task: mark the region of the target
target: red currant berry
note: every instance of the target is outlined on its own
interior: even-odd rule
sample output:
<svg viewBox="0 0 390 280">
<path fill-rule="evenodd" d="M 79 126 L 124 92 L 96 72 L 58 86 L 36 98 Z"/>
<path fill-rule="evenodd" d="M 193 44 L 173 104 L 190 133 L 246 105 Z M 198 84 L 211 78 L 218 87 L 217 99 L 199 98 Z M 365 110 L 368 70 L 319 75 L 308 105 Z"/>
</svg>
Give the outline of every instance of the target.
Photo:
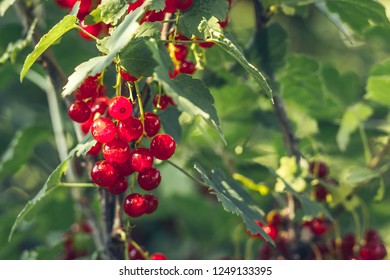
<svg viewBox="0 0 390 280">
<path fill-rule="evenodd" d="M 57 5 L 63 8 L 69 8 L 71 9 L 73 7 L 77 0 L 56 0 L 54 1 L 58 4 Z"/>
<path fill-rule="evenodd" d="M 88 134 L 88 132 L 89 132 L 94 120 L 94 114 L 91 114 L 90 118 L 85 122 L 81 124 L 80 123 L 80 127 L 82 131 L 84 134 Z"/>
<path fill-rule="evenodd" d="M 195 65 L 191 60 L 185 59 L 180 66 L 180 73 L 191 75 L 195 72 L 196 68 L 195 69 Z"/>
<path fill-rule="evenodd" d="M 150 112 L 148 112 L 144 114 L 144 126 L 145 132 L 148 137 L 152 137 L 156 135 L 159 131 L 161 126 L 159 117 L 155 114 Z"/>
<path fill-rule="evenodd" d="M 103 156 L 108 162 L 113 163 L 125 163 L 130 157 L 130 147 L 127 143 L 120 140 L 114 139 L 108 143 L 103 146 Z"/>
<path fill-rule="evenodd" d="M 118 175 L 117 171 L 114 166 L 105 160 L 103 160 L 95 163 L 95 164 L 92 168 L 90 173 L 92 181 L 97 185 L 104 187 L 111 185 L 113 185 L 116 181 L 118 177 Z"/>
<path fill-rule="evenodd" d="M 80 4 L 80 7 L 77 16 L 80 20 L 82 20 L 84 19 L 86 15 L 88 15 L 92 6 L 92 0 L 82 0 Z"/>
<path fill-rule="evenodd" d="M 226 18 L 224 21 L 220 22 L 219 23 L 219 24 L 224 30 L 226 28 L 229 22 L 229 18 L 227 15 Z"/>
<path fill-rule="evenodd" d="M 110 119 L 103 117 L 95 120 L 92 125 L 91 130 L 92 135 L 98 142 L 102 143 L 106 143 L 110 142 L 115 138 L 116 134 L 116 129 L 115 125 Z"/>
<path fill-rule="evenodd" d="M 133 11 L 139 7 L 143 4 L 145 0 L 137 0 L 137 1 L 133 3 L 129 3 L 128 12 L 129 14 L 132 10 Z"/>
<path fill-rule="evenodd" d="M 132 260 L 145 260 L 144 256 L 136 249 L 138 248 L 135 248 L 130 242 L 128 246 L 128 251 L 129 259 Z"/>
<path fill-rule="evenodd" d="M 83 82 L 80 86 L 75 93 L 75 97 L 79 100 L 82 101 L 88 99 L 94 99 L 97 97 L 98 93 L 98 82 L 95 76 L 88 76 Z"/>
<path fill-rule="evenodd" d="M 180 69 L 176 67 L 175 68 L 173 73 L 169 72 L 169 75 L 171 79 L 172 79 L 176 78 L 179 74 L 180 73 Z"/>
<path fill-rule="evenodd" d="M 161 181 L 161 176 L 159 170 L 155 168 L 151 168 L 147 170 L 139 173 L 138 176 L 138 183 L 141 188 L 147 191 L 150 191 L 158 187 Z"/>
<path fill-rule="evenodd" d="M 199 47 L 204 48 L 209 48 L 215 45 L 215 43 L 213 42 L 202 42 L 198 43 Z"/>
<path fill-rule="evenodd" d="M 155 136 L 151 142 L 150 145 L 150 150 L 154 157 L 161 160 L 166 160 L 170 158 L 174 153 L 176 148 L 176 143 L 175 141 L 170 135 L 166 134 L 160 134 L 156 136 Z"/>
<path fill-rule="evenodd" d="M 165 15 L 164 11 L 157 12 L 153 11 L 147 11 L 144 16 L 140 23 L 141 25 L 144 22 L 152 22 L 163 21 L 165 16 Z"/>
<path fill-rule="evenodd" d="M 381 239 L 379 234 L 376 230 L 372 229 L 370 229 L 366 231 L 365 235 L 365 239 L 367 243 L 370 243 L 376 241 L 380 241 Z"/>
<path fill-rule="evenodd" d="M 263 230 L 269 235 L 272 240 L 275 240 L 277 238 L 278 234 L 278 230 L 276 226 L 270 225 L 264 225 L 266 226 L 262 226 Z"/>
<path fill-rule="evenodd" d="M 313 186 L 314 188 L 314 196 L 316 200 L 321 201 L 325 201 L 328 193 L 327 189 L 322 185 L 321 184 L 317 184 Z"/>
<path fill-rule="evenodd" d="M 177 7 L 177 1 L 179 0 L 165 0 L 165 7 L 164 12 L 169 13 L 174 13 L 176 11 Z"/>
<path fill-rule="evenodd" d="M 103 25 L 100 23 L 92 25 L 86 25 L 83 20 L 80 24 L 80 27 L 92 35 L 96 37 L 98 37 L 101 32 L 103 28 Z M 81 31 L 79 31 L 80 36 L 84 39 L 89 41 L 93 40 L 92 38 L 83 32 Z"/>
<path fill-rule="evenodd" d="M 155 253 L 151 255 L 150 258 L 152 260 L 167 260 L 167 258 L 164 254 L 160 253 Z"/>
<path fill-rule="evenodd" d="M 329 172 L 328 166 L 324 163 L 320 161 L 314 161 L 309 164 L 309 171 L 312 176 L 318 178 L 323 178 L 327 176 Z"/>
<path fill-rule="evenodd" d="M 187 45 L 183 44 L 176 44 L 175 47 L 174 54 L 176 59 L 180 61 L 184 61 L 188 53 L 188 49 Z"/>
<path fill-rule="evenodd" d="M 168 106 L 170 103 L 170 97 L 169 97 L 165 95 L 161 95 L 157 94 L 153 99 L 153 103 L 155 107 L 161 110 L 165 110 Z"/>
<path fill-rule="evenodd" d="M 316 235 L 319 236 L 325 234 L 327 230 L 327 224 L 325 220 L 323 219 L 318 218 L 314 218 L 310 223 L 310 227 L 312 232 Z"/>
<path fill-rule="evenodd" d="M 351 234 L 346 234 L 342 239 L 341 250 L 342 256 L 343 254 L 343 259 L 351 259 L 354 255 L 354 247 L 356 243 L 356 240 L 355 235 Z"/>
<path fill-rule="evenodd" d="M 119 175 L 126 177 L 129 176 L 134 173 L 134 171 L 131 167 L 129 161 L 126 162 L 121 164 L 116 164 L 115 167 Z"/>
<path fill-rule="evenodd" d="M 108 97 L 104 96 L 105 97 L 99 97 L 94 100 L 95 101 L 90 101 L 90 105 L 91 111 L 93 114 L 98 113 L 101 115 L 104 115 L 108 107 L 108 105 L 110 101 Z"/>
<path fill-rule="evenodd" d="M 146 202 L 147 206 L 145 213 L 147 214 L 151 214 L 155 212 L 158 207 L 158 198 L 151 194 L 146 194 L 145 193 L 144 198 Z"/>
<path fill-rule="evenodd" d="M 133 110 L 132 105 L 132 104 L 126 97 L 122 96 L 117 96 L 113 98 L 112 98 L 110 102 L 108 107 L 108 111 L 111 117 L 118 120 L 125 120 L 131 116 Z"/>
<path fill-rule="evenodd" d="M 71 119 L 76 122 L 81 123 L 85 122 L 90 118 L 91 112 L 91 111 L 87 104 L 81 101 L 76 100 L 76 101 L 71 104 L 68 109 L 68 114 Z"/>
<path fill-rule="evenodd" d="M 131 116 L 127 119 L 123 121 L 120 121 L 117 125 L 117 130 L 118 136 L 122 141 L 129 142 L 134 141 L 138 139 L 142 136 L 143 132 L 143 129 L 141 121 Z"/>
<path fill-rule="evenodd" d="M 110 185 L 107 186 L 107 190 L 112 194 L 115 195 L 123 193 L 125 193 L 128 187 L 128 183 L 125 177 L 119 177 L 114 184 Z"/>
<path fill-rule="evenodd" d="M 363 260 L 380 260 L 384 259 L 387 254 L 386 247 L 379 241 L 375 241 L 370 243 L 369 243 L 362 247 L 360 251 L 360 258 Z"/>
<path fill-rule="evenodd" d="M 130 165 L 133 170 L 137 172 L 143 172 L 151 168 L 153 164 L 153 156 L 151 152 L 148 149 L 144 148 L 137 148 L 131 153 L 130 160 Z"/>
<path fill-rule="evenodd" d="M 193 2 L 193 0 L 177 0 L 176 2 L 177 9 L 182 10 L 180 11 L 186 10 L 192 6 Z"/>
<path fill-rule="evenodd" d="M 122 69 L 120 70 L 120 74 L 123 79 L 124 80 L 128 82 L 134 82 L 138 80 L 138 78 L 131 75 L 127 72 Z"/>
<path fill-rule="evenodd" d="M 138 217 L 144 214 L 147 208 L 147 206 L 146 202 L 144 198 L 141 194 L 136 193 L 132 193 L 126 197 L 124 201 L 123 208 L 125 212 L 128 216 L 133 217 L 133 218 Z"/>
<path fill-rule="evenodd" d="M 98 142 L 95 142 L 97 143 L 93 146 L 91 148 L 87 153 L 87 154 L 92 156 L 96 156 L 100 153 L 102 146 L 102 144 Z"/>
<path fill-rule="evenodd" d="M 268 225 L 272 225 L 277 226 L 281 224 L 283 218 L 277 210 L 271 210 L 266 216 L 266 221 Z"/>
</svg>

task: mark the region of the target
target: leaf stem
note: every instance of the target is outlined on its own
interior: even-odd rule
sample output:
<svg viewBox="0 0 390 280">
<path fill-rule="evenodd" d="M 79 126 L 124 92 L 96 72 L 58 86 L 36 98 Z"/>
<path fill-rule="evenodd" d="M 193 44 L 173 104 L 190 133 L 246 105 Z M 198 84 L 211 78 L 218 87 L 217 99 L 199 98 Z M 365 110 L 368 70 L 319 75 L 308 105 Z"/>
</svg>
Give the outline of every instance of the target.
<svg viewBox="0 0 390 280">
<path fill-rule="evenodd" d="M 367 135 L 362 125 L 359 125 L 359 130 L 360 136 L 362 140 L 364 151 L 365 158 L 367 165 L 369 165 L 371 161 L 372 157 L 372 154 L 370 149 L 368 140 Z"/>
<path fill-rule="evenodd" d="M 90 188 L 95 187 L 97 186 L 92 183 L 76 183 L 62 182 L 57 186 L 61 187 L 74 188 Z"/>
<path fill-rule="evenodd" d="M 140 88 L 139 87 L 138 82 L 134 82 L 134 86 L 135 86 L 138 103 L 140 114 L 140 118 L 143 128 L 143 133 L 136 143 L 136 146 L 138 146 L 142 143 L 143 135 L 145 134 L 145 130 L 144 121 L 145 121 L 144 116 L 144 110 L 143 105 Z"/>
</svg>

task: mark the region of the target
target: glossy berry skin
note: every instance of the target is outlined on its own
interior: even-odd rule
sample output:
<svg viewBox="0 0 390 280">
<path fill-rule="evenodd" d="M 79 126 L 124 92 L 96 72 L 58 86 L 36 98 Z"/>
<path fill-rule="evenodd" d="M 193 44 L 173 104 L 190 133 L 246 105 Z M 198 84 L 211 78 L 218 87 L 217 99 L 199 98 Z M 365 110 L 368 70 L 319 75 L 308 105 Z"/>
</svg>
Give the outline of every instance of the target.
<svg viewBox="0 0 390 280">
<path fill-rule="evenodd" d="M 180 61 L 184 61 L 188 53 L 188 49 L 187 45 L 183 44 L 176 44 L 175 47 L 174 54 L 176 59 Z"/>
<path fill-rule="evenodd" d="M 113 98 L 112 98 L 110 102 L 108 107 L 108 111 L 111 117 L 115 119 L 120 121 L 125 120 L 131 116 L 132 112 L 133 111 L 132 104 L 126 97 L 122 96 L 117 96 Z"/>
<path fill-rule="evenodd" d="M 152 154 L 148 149 L 144 148 L 137 148 L 131 153 L 130 160 L 130 165 L 133 170 L 137 172 L 143 172 L 151 168 L 153 164 L 154 159 Z"/>
<path fill-rule="evenodd" d="M 170 104 L 170 100 L 171 100 L 168 96 L 164 95 L 162 95 L 156 94 L 153 99 L 153 103 L 156 108 L 161 110 L 165 110 L 168 106 Z"/>
<path fill-rule="evenodd" d="M 318 236 L 325 234 L 327 230 L 327 224 L 325 220 L 318 218 L 314 218 L 310 223 L 310 228 L 313 233 Z"/>
<path fill-rule="evenodd" d="M 91 115 L 91 111 L 87 104 L 81 101 L 76 100 L 76 101 L 71 104 L 68 109 L 68 114 L 71 119 L 76 122 L 81 123 L 87 122 Z"/>
<path fill-rule="evenodd" d="M 79 100 L 81 101 L 85 101 L 87 99 L 95 99 L 97 96 L 99 92 L 98 91 L 98 82 L 96 78 L 96 76 L 88 76 L 83 82 L 80 86 L 75 93 L 75 97 Z"/>
<path fill-rule="evenodd" d="M 309 171 L 312 176 L 318 178 L 323 178 L 327 176 L 329 172 L 328 166 L 324 163 L 320 161 L 314 161 L 309 164 Z"/>
<path fill-rule="evenodd" d="M 129 160 L 124 163 L 120 164 L 116 164 L 115 167 L 119 175 L 122 176 L 126 177 L 129 176 L 134 173 L 134 170 L 131 168 L 130 163 L 130 157 Z"/>
<path fill-rule="evenodd" d="M 98 142 L 103 143 L 107 143 L 112 141 L 115 137 L 117 133 L 115 124 L 109 119 L 105 117 L 101 117 L 103 118 L 99 118 L 94 121 L 91 127 L 91 131 L 92 135 Z"/>
<path fill-rule="evenodd" d="M 105 187 L 114 184 L 118 178 L 118 174 L 114 166 L 110 163 L 105 160 L 101 160 L 101 161 L 96 162 L 94 166 L 92 168 L 90 173 L 92 181 L 97 185 L 100 186 Z"/>
<path fill-rule="evenodd" d="M 125 193 L 128 188 L 128 183 L 125 177 L 119 176 L 117 180 L 116 180 L 114 184 L 110 185 L 107 186 L 107 189 L 111 194 L 116 195 L 123 193 Z"/>
<path fill-rule="evenodd" d="M 144 115 L 144 127 L 145 133 L 148 137 L 152 137 L 156 135 L 159 131 L 161 126 L 159 117 L 155 114 L 150 112 L 146 112 Z"/>
<path fill-rule="evenodd" d="M 95 142 L 97 143 L 93 146 L 92 145 L 91 149 L 86 153 L 91 156 L 96 156 L 100 153 L 102 146 L 102 144 L 98 142 Z"/>
<path fill-rule="evenodd" d="M 151 255 L 150 258 L 152 260 L 167 260 L 167 258 L 164 254 L 160 253 L 155 253 Z"/>
<path fill-rule="evenodd" d="M 147 191 L 150 191 L 158 187 L 161 181 L 161 176 L 159 170 L 155 168 L 151 168 L 147 170 L 139 173 L 138 176 L 138 183 L 141 188 Z"/>
<path fill-rule="evenodd" d="M 129 142 L 137 140 L 142 136 L 143 132 L 143 128 L 142 124 L 140 120 L 131 116 L 127 119 L 119 122 L 117 125 L 117 131 L 119 139 L 120 139 L 125 142 Z"/>
<path fill-rule="evenodd" d="M 158 207 L 158 198 L 151 194 L 144 194 L 144 198 L 146 202 L 147 206 L 145 212 L 147 214 L 151 214 L 155 212 Z"/>
<path fill-rule="evenodd" d="M 146 202 L 144 198 L 141 194 L 135 193 L 131 193 L 133 194 L 130 194 L 124 199 L 123 208 L 125 212 L 128 216 L 133 217 L 133 218 L 138 217 L 144 214 L 147 208 L 147 206 Z"/>
<path fill-rule="evenodd" d="M 110 142 L 104 145 L 102 150 L 103 156 L 108 162 L 113 163 L 125 163 L 130 157 L 130 147 L 127 143 L 120 140 L 115 139 Z"/>
<path fill-rule="evenodd" d="M 195 72 L 196 68 L 195 69 L 195 64 L 190 60 L 187 59 L 183 61 L 180 67 L 180 73 L 191 75 Z"/>
<path fill-rule="evenodd" d="M 170 135 L 166 134 L 159 134 L 154 137 L 150 144 L 150 150 L 154 157 L 161 160 L 166 160 L 170 158 L 174 153 L 176 148 L 176 143 L 175 141 Z"/>
<path fill-rule="evenodd" d="M 100 115 L 104 115 L 108 107 L 108 105 L 110 101 L 108 97 L 104 96 L 105 97 L 99 97 L 92 101 L 88 102 L 89 106 L 91 109 L 92 114 L 99 113 Z"/>
<path fill-rule="evenodd" d="M 120 72 L 120 74 L 123 79 L 124 80 L 128 82 L 134 82 L 138 80 L 138 78 L 131 75 L 127 72 L 125 70 L 121 69 Z"/>
</svg>

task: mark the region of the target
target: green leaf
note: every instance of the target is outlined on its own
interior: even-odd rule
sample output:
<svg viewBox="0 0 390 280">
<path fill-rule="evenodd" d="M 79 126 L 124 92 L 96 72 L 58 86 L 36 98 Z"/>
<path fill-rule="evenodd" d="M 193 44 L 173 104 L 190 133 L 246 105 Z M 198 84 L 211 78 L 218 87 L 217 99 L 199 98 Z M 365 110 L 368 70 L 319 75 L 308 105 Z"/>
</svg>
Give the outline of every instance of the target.
<svg viewBox="0 0 390 280">
<path fill-rule="evenodd" d="M 87 16 L 86 21 L 87 24 L 96 23 L 103 21 L 104 23 L 109 24 L 116 25 L 121 18 L 126 14 L 128 7 L 126 0 L 102 0 L 98 7 L 94 10 Z"/>
<path fill-rule="evenodd" d="M 35 28 L 38 21 L 36 18 L 31 25 L 29 29 L 25 38 L 26 39 L 20 39 L 13 43 L 9 43 L 6 50 L 0 58 L 0 65 L 5 63 L 8 59 L 12 62 L 10 63 L 15 63 L 17 55 L 31 43 Z"/>
<path fill-rule="evenodd" d="M 14 232 L 17 227 L 31 209 L 39 203 L 44 198 L 54 190 L 56 189 L 61 181 L 62 176 L 66 171 L 68 167 L 69 160 L 66 160 L 59 165 L 48 178 L 44 185 L 37 195 L 27 203 L 20 213 L 18 215 L 15 221 L 8 238 L 9 242 L 11 241 Z"/>
<path fill-rule="evenodd" d="M 121 51 L 120 56 L 121 65 L 133 76 L 138 77 L 143 76 L 147 77 L 153 75 L 154 69 L 157 65 L 157 63 L 153 57 L 151 50 L 147 46 L 144 38 L 135 38 Z"/>
<path fill-rule="evenodd" d="M 376 194 L 374 198 L 375 203 L 376 202 L 380 202 L 383 201 L 386 191 L 386 188 L 383 178 L 380 178 L 379 186 Z"/>
<path fill-rule="evenodd" d="M 179 32 L 190 38 L 194 35 L 198 37 L 202 37 L 202 31 L 197 30 L 199 25 L 203 19 L 203 18 L 210 19 L 211 17 L 215 17 L 221 21 L 225 21 L 228 10 L 228 4 L 226 0 L 214 0 L 210 6 L 210 1 L 204 0 L 196 0 L 193 4 L 191 8 L 183 13 L 179 19 L 178 28 Z"/>
<path fill-rule="evenodd" d="M 385 9 L 383 5 L 376 1 L 370 0 L 327 0 L 326 3 L 328 9 L 332 12 L 338 14 L 341 20 L 346 24 L 353 30 L 358 33 L 363 33 L 364 30 L 373 25 L 389 24 L 389 22 L 387 18 Z"/>
<path fill-rule="evenodd" d="M 133 38 L 139 26 L 137 20 L 143 12 L 146 5 L 150 3 L 150 0 L 144 2 L 144 4 L 131 13 L 126 16 L 120 25 L 113 31 L 112 35 L 103 41 L 104 43 L 101 47 L 101 49 L 107 50 L 107 54 L 103 56 L 95 57 L 81 64 L 75 68 L 75 72 L 68 78 L 68 83 L 64 87 L 62 94 L 63 98 L 69 95 L 83 82 L 86 77 L 100 73 L 109 65 L 111 64 L 114 58 Z"/>
<path fill-rule="evenodd" d="M 15 0 L 2 0 L 0 3 L 0 15 L 1 17 L 5 15 L 6 11 L 17 1 Z"/>
<path fill-rule="evenodd" d="M 212 18 L 207 22 L 204 18 L 199 27 L 199 30 L 203 31 L 205 35 L 205 40 L 214 42 L 229 54 L 250 74 L 260 86 L 262 90 L 266 93 L 272 101 L 272 91 L 263 75 L 255 66 L 248 62 L 243 54 L 235 44 L 224 35 L 221 28 L 217 22 L 217 18 Z"/>
<path fill-rule="evenodd" d="M 188 75 L 178 75 L 175 79 L 171 79 L 168 74 L 169 70 L 164 62 L 166 59 L 166 50 L 163 52 L 156 40 L 152 39 L 146 43 L 151 50 L 154 58 L 159 64 L 155 69 L 155 79 L 161 83 L 166 94 L 172 97 L 177 106 L 180 111 L 188 113 L 193 116 L 200 116 L 211 124 L 217 131 L 222 140 L 225 142 L 222 130 L 221 131 L 219 120 L 214 104 L 214 100 L 209 90 L 201 80 L 195 79 Z"/>
<path fill-rule="evenodd" d="M 69 161 L 72 157 L 77 156 L 79 157 L 85 155 L 89 150 L 96 142 L 95 140 L 90 140 L 91 137 L 86 137 L 84 141 L 76 146 L 69 154 L 67 159 L 58 165 L 56 169 L 51 173 L 43 186 L 36 196 L 28 202 L 22 210 L 18 215 L 10 232 L 8 240 L 11 241 L 14 232 L 17 227 L 27 214 L 39 203 L 45 198 L 53 191 L 59 187 L 61 180 L 63 176 L 67 170 L 69 163 Z"/>
<path fill-rule="evenodd" d="M 257 221 L 264 223 L 264 212 L 237 181 L 232 180 L 234 179 L 227 178 L 223 172 L 219 170 L 212 170 L 209 177 L 203 169 L 203 168 L 196 164 L 195 163 L 194 168 L 200 175 L 202 180 L 215 194 L 219 202 L 221 202 L 225 210 L 241 217 L 246 225 L 248 230 L 253 234 L 261 233 L 265 240 L 273 244 L 274 242 L 264 230 L 255 223 Z"/>
<path fill-rule="evenodd" d="M 52 135 L 51 131 L 46 127 L 38 126 L 33 126 L 27 127 L 17 132 L 5 152 L 2 156 L 0 160 L 0 182 L 6 176 L 16 173 L 19 169 L 31 156 L 36 145 L 44 141 L 49 139 Z"/>
<path fill-rule="evenodd" d="M 160 22 L 144 22 L 138 29 L 136 33 L 135 38 L 144 37 L 148 37 L 148 38 L 152 37 L 156 39 L 157 39 L 160 37 L 161 33 L 162 23 Z"/>
<path fill-rule="evenodd" d="M 356 185 L 364 183 L 366 183 L 371 180 L 380 177 L 380 173 L 379 172 L 369 168 L 365 167 L 358 166 L 354 166 L 349 169 L 345 175 L 345 181 L 351 184 Z"/>
<path fill-rule="evenodd" d="M 372 69 L 367 83 L 367 93 L 365 96 L 366 99 L 371 100 L 375 102 L 384 106 L 390 107 L 390 94 L 387 92 L 390 87 L 390 60 L 386 60 L 386 61 L 375 65 Z"/>
<path fill-rule="evenodd" d="M 181 114 L 177 109 L 178 108 L 172 107 L 171 106 L 160 112 L 159 116 L 161 121 L 161 123 L 163 128 L 165 132 L 166 133 L 172 136 L 178 144 L 181 142 L 182 131 L 181 126 L 179 122 L 179 118 Z"/>
<path fill-rule="evenodd" d="M 336 137 L 336 140 L 340 150 L 345 151 L 348 145 L 350 138 L 351 134 L 356 131 L 361 123 L 368 119 L 373 113 L 372 108 L 362 103 L 357 103 L 354 105 L 349 107 L 344 114 L 342 118 L 339 130 Z"/>
<path fill-rule="evenodd" d="M 50 29 L 48 33 L 43 36 L 34 48 L 33 52 L 28 55 L 24 63 L 20 76 L 20 81 L 22 81 L 28 71 L 34 63 L 43 53 L 47 49 L 53 44 L 67 32 L 75 27 L 78 20 L 76 16 L 70 15 L 66 15 L 64 18 L 51 29 Z"/>
<path fill-rule="evenodd" d="M 158 12 L 164 9 L 165 7 L 165 1 L 163 0 L 152 0 L 152 1 L 149 7 L 150 10 L 156 10 L 154 11 Z"/>
</svg>

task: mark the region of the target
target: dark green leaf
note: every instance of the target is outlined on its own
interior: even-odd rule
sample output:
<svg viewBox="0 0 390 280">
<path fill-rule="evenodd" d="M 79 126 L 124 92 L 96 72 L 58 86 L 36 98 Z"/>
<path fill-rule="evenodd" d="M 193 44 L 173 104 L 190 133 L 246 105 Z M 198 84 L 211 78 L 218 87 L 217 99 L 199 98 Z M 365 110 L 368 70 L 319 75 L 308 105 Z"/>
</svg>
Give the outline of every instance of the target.
<svg viewBox="0 0 390 280">
<path fill-rule="evenodd" d="M 378 2 L 373 0 L 327 0 L 326 4 L 329 10 L 339 15 L 340 19 L 348 25 L 352 29 L 356 32 L 361 33 L 367 28 L 375 24 L 388 24 L 388 20 L 386 14 L 384 6 Z"/>
<path fill-rule="evenodd" d="M 374 66 L 371 71 L 367 84 L 367 93 L 365 97 L 366 99 L 374 101 L 384 106 L 390 107 L 390 95 L 388 91 L 390 87 L 390 60 L 381 63 Z"/>
<path fill-rule="evenodd" d="M 154 10 L 158 12 L 164 9 L 165 7 L 165 1 L 163 0 L 152 0 L 152 1 L 149 7 L 150 10 Z"/>
<path fill-rule="evenodd" d="M 146 45 L 144 38 L 135 38 L 121 51 L 120 56 L 121 65 L 133 76 L 137 77 L 141 76 L 145 76 L 147 77 L 152 75 L 157 64 L 153 57 L 150 49 Z"/>
<path fill-rule="evenodd" d="M 273 240 L 269 236 L 263 229 L 256 224 L 256 221 L 261 221 L 264 225 L 264 212 L 244 189 L 244 188 L 235 181 L 225 176 L 221 170 L 212 170 L 209 177 L 203 169 L 197 163 L 194 167 L 201 177 L 203 182 L 214 192 L 217 197 L 219 202 L 221 202 L 225 210 L 241 217 L 246 225 L 248 230 L 253 234 L 259 233 L 270 243 L 274 244 Z"/>
<path fill-rule="evenodd" d="M 260 86 L 267 96 L 272 100 L 272 91 L 263 75 L 255 66 L 248 62 L 243 54 L 235 44 L 230 40 L 222 33 L 222 29 L 217 22 L 216 18 L 212 18 L 208 21 L 204 20 L 200 23 L 199 30 L 203 31 L 205 35 L 206 40 L 214 42 L 220 46 L 224 50 L 229 54 L 250 74 Z"/>
<path fill-rule="evenodd" d="M 39 126 L 32 126 L 23 129 L 17 132 L 12 141 L 5 152 L 2 156 L 0 160 L 0 181 L 6 176 L 16 173 L 19 169 L 30 157 L 36 145 L 50 138 L 52 135 L 51 131 L 48 128 Z"/>
<path fill-rule="evenodd" d="M 214 107 L 214 100 L 209 90 L 201 80 L 195 79 L 188 75 L 180 75 L 174 79 L 169 78 L 168 69 L 164 63 L 165 57 L 165 52 L 162 52 L 155 40 L 150 40 L 148 45 L 152 52 L 154 58 L 159 64 L 155 69 L 155 79 L 162 84 L 166 94 L 172 97 L 177 106 L 180 111 L 189 113 L 190 115 L 195 116 L 199 115 L 207 121 L 211 123 L 213 127 L 217 130 L 222 140 L 225 142 L 218 118 L 217 113 Z"/>
<path fill-rule="evenodd" d="M 128 6 L 126 5 L 128 1 L 124 0 L 102 0 L 100 5 L 97 7 L 100 8 L 100 16 L 102 21 L 107 24 L 111 24 L 116 25 L 119 20 L 120 20 L 122 16 L 126 14 Z"/>
<path fill-rule="evenodd" d="M 50 29 L 48 33 L 43 36 L 34 48 L 33 52 L 28 55 L 24 63 L 20 76 L 20 80 L 22 81 L 28 71 L 34 63 L 43 53 L 47 49 L 53 44 L 67 32 L 75 27 L 78 20 L 76 16 L 70 15 L 66 15 L 64 18 L 51 29 Z"/>
<path fill-rule="evenodd" d="M 162 126 L 165 132 L 166 133 L 172 136 L 178 144 L 181 142 L 182 131 L 181 126 L 179 122 L 179 118 L 181 114 L 175 107 L 168 107 L 159 114 L 160 119 L 162 124 Z"/>
<path fill-rule="evenodd" d="M 210 1 L 204 0 L 196 0 L 193 4 L 189 10 L 184 12 L 181 16 L 178 24 L 178 28 L 181 33 L 190 38 L 192 35 L 196 35 L 198 37 L 203 37 L 201 33 L 198 29 L 199 25 L 204 18 L 209 19 L 214 16 L 221 21 L 225 21 L 228 10 L 228 4 L 226 0 L 214 0 L 212 4 L 210 4 Z"/>
<path fill-rule="evenodd" d="M 1 17 L 4 16 L 4 15 L 9 8 L 14 4 L 16 0 L 2 0 L 0 3 L 0 15 Z"/>
<path fill-rule="evenodd" d="M 157 39 L 160 37 L 161 33 L 162 23 L 160 22 L 144 22 L 138 29 L 136 34 L 135 37 L 135 38 L 142 37 L 152 37 Z"/>
<path fill-rule="evenodd" d="M 354 185 L 363 184 L 361 183 L 366 183 L 371 180 L 380 177 L 380 173 L 378 171 L 364 167 L 358 166 L 354 166 L 348 170 L 348 172 L 346 175 L 346 181 Z"/>
<path fill-rule="evenodd" d="M 37 205 L 40 201 L 57 188 L 60 182 L 63 175 L 66 171 L 68 167 L 69 160 L 66 160 L 59 165 L 48 178 L 44 185 L 37 195 L 27 203 L 20 213 L 18 215 L 13 226 L 9 235 L 9 241 L 10 241 L 16 228 L 32 208 Z"/>
</svg>

